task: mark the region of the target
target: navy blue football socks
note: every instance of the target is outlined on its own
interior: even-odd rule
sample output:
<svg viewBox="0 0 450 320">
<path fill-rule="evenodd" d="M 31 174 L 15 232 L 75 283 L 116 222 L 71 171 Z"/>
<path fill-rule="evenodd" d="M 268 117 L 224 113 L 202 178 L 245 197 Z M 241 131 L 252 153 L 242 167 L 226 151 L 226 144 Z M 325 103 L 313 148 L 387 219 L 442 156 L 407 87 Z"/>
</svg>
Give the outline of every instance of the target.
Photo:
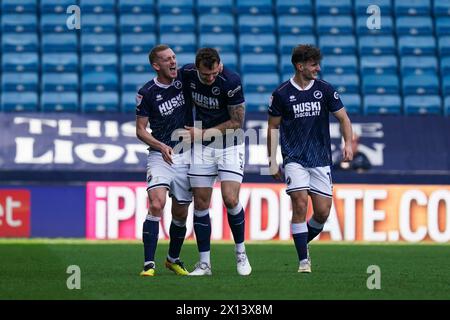
<svg viewBox="0 0 450 320">
<path fill-rule="evenodd" d="M 199 217 L 194 213 L 194 230 L 197 241 L 198 251 L 201 252 L 210 251 L 211 226 L 209 212 L 204 215 Z"/>
<path fill-rule="evenodd" d="M 154 258 L 158 240 L 159 230 L 159 221 L 154 221 L 146 219 L 143 225 L 143 233 L 142 237 L 144 245 L 144 252 L 145 262 L 154 261 Z"/>
<path fill-rule="evenodd" d="M 240 205 L 241 210 L 236 214 L 231 214 L 229 210 L 227 214 L 228 220 L 229 225 L 232 232 L 234 241 L 236 244 L 244 242 L 245 232 L 245 214 L 243 209 Z"/>
<path fill-rule="evenodd" d="M 179 258 L 181 249 L 182 246 L 185 238 L 186 232 L 186 227 L 185 223 L 181 228 L 179 225 L 175 224 L 173 220 L 172 220 L 169 231 L 170 240 L 169 247 L 169 256 L 172 258 Z"/>
</svg>

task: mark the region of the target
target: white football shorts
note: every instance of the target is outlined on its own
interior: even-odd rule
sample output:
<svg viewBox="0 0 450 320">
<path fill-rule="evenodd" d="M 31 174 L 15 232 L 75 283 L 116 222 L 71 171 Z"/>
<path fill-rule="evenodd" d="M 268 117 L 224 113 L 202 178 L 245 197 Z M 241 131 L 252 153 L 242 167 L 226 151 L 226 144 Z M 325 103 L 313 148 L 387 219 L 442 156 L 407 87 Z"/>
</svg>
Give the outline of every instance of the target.
<svg viewBox="0 0 450 320">
<path fill-rule="evenodd" d="M 236 181 L 234 182 L 242 183 L 244 171 L 245 157 L 245 148 L 244 144 L 230 146 L 224 149 L 213 148 L 196 143 L 192 149 L 192 155 L 191 164 L 188 175 L 192 187 L 213 187 L 217 177 L 218 177 L 220 181 Z"/>
<path fill-rule="evenodd" d="M 330 166 L 310 168 L 304 168 L 301 164 L 292 162 L 285 165 L 285 179 L 287 186 L 286 193 L 288 194 L 295 191 L 305 190 L 325 197 L 332 197 L 332 188 L 333 190 Z"/>
<path fill-rule="evenodd" d="M 187 204 L 192 202 L 192 192 L 187 175 L 189 168 L 190 152 L 186 152 L 181 154 L 177 154 L 173 155 L 173 166 L 164 161 L 161 153 L 156 151 L 150 151 L 147 160 L 147 191 L 154 188 L 163 187 L 169 189 L 169 195 L 177 200 L 181 204 Z"/>
</svg>

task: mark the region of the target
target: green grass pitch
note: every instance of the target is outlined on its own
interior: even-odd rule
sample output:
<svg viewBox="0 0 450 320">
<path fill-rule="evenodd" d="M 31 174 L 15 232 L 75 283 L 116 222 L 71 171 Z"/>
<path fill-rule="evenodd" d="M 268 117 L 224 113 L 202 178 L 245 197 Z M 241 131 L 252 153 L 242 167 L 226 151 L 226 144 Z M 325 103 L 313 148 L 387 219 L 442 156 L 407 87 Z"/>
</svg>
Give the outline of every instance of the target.
<svg viewBox="0 0 450 320">
<path fill-rule="evenodd" d="M 238 276 L 236 269 L 233 244 L 213 242 L 211 254 L 213 275 L 209 277 L 184 277 L 175 275 L 165 268 L 163 263 L 168 249 L 168 241 L 159 242 L 156 255 L 157 273 L 155 277 L 139 277 L 143 258 L 143 248 L 139 241 L 132 242 L 71 240 L 0 240 L 0 299 L 87 299 L 210 300 L 254 300 L 365 299 L 435 300 L 450 299 L 450 245 L 424 244 L 333 244 L 311 243 L 312 274 L 298 274 L 296 253 L 292 242 L 247 243 L 246 248 L 254 272 L 248 277 Z M 182 258 L 190 272 L 197 260 L 198 255 L 195 243 L 187 240 L 182 250 Z M 71 275 L 66 272 L 69 265 L 78 265 L 81 271 L 81 289 L 68 290 L 66 282 Z M 366 271 L 370 265 L 377 265 L 381 271 L 380 289 L 368 290 L 367 281 L 372 274 Z"/>
</svg>

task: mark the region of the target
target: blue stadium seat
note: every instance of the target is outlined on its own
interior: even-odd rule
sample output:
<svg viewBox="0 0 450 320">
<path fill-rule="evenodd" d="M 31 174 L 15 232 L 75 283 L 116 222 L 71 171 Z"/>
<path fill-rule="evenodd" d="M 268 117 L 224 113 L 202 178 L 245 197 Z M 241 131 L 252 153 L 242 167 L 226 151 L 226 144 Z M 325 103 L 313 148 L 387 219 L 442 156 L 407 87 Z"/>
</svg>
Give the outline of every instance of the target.
<svg viewBox="0 0 450 320">
<path fill-rule="evenodd" d="M 150 14 L 121 14 L 119 20 L 119 28 L 121 33 L 137 33 L 141 34 L 142 33 L 151 34 L 155 32 L 156 28 L 155 16 Z"/>
<path fill-rule="evenodd" d="M 186 64 L 195 63 L 195 53 L 179 53 L 181 54 L 177 54 L 176 57 L 178 67 L 182 66 Z"/>
<path fill-rule="evenodd" d="M 37 27 L 37 18 L 35 14 L 3 14 L 1 17 L 1 29 L 2 33 L 6 33 L 10 32 L 11 33 L 15 32 L 16 33 L 32 33 L 36 31 Z"/>
<path fill-rule="evenodd" d="M 436 47 L 436 42 L 434 36 L 400 36 L 398 39 L 398 48 L 400 56 L 411 55 L 435 55 Z"/>
<path fill-rule="evenodd" d="M 204 33 L 234 33 L 234 17 L 230 14 L 226 14 L 222 13 L 220 14 L 206 14 L 199 16 L 198 20 L 199 34 L 201 35 Z"/>
<path fill-rule="evenodd" d="M 66 92 L 62 93 L 54 92 L 43 92 L 40 100 L 41 110 L 44 112 L 77 112 L 79 108 L 78 99 L 78 94 L 75 92 Z"/>
<path fill-rule="evenodd" d="M 278 17 L 278 34 L 281 35 L 291 34 L 296 35 L 306 35 L 314 33 L 314 21 L 313 17 L 309 16 L 294 16 L 284 15 Z"/>
<path fill-rule="evenodd" d="M 228 52 L 226 53 L 220 53 L 220 56 L 221 60 L 225 67 L 226 67 L 236 72 L 238 71 L 238 61 L 237 54 L 234 52 Z"/>
<path fill-rule="evenodd" d="M 78 54 L 74 53 L 44 53 L 42 56 L 42 72 L 77 72 L 79 64 L 79 58 Z"/>
<path fill-rule="evenodd" d="M 430 0 L 409 0 L 407 1 L 395 1 L 394 8 L 396 17 L 397 16 L 403 16 L 407 15 L 412 16 L 429 15 L 431 12 Z"/>
<path fill-rule="evenodd" d="M 276 54 L 241 54 L 240 65 L 240 71 L 242 74 L 255 72 L 256 73 L 260 72 L 261 73 L 277 72 L 278 60 Z"/>
<path fill-rule="evenodd" d="M 115 53 L 117 50 L 117 41 L 116 34 L 104 34 L 100 35 L 96 34 L 87 34 L 83 33 L 81 36 L 81 49 L 82 53 Z"/>
<path fill-rule="evenodd" d="M 149 63 L 148 59 L 148 55 L 144 53 L 145 54 L 123 54 L 121 57 L 121 72 L 124 73 L 147 73 L 154 72 Z"/>
<path fill-rule="evenodd" d="M 73 32 L 73 33 L 49 34 L 42 34 L 41 43 L 42 52 L 45 53 L 55 52 L 56 53 L 63 53 L 67 52 L 68 53 L 77 52 L 78 46 L 77 34 Z"/>
<path fill-rule="evenodd" d="M 176 16 L 168 14 L 163 14 L 159 16 L 159 27 L 160 33 L 191 33 L 196 31 L 196 26 L 195 17 L 191 14 L 181 14 Z"/>
<path fill-rule="evenodd" d="M 448 17 L 440 17 L 435 20 L 436 24 L 436 35 L 439 36 L 449 35 L 450 33 L 450 11 Z"/>
<path fill-rule="evenodd" d="M 87 72 L 82 74 L 81 85 L 83 91 L 85 92 L 89 91 L 104 92 L 116 92 L 118 88 L 118 78 L 116 73 L 110 72 Z"/>
<path fill-rule="evenodd" d="M 398 70 L 397 69 L 398 64 L 396 56 L 392 55 L 387 55 L 385 56 L 362 56 L 360 59 L 360 67 L 361 75 L 371 75 L 392 74 L 397 74 Z"/>
<path fill-rule="evenodd" d="M 66 11 L 69 6 L 72 5 L 76 4 L 78 2 L 71 0 L 41 0 L 40 2 L 41 14 L 57 13 L 61 14 L 62 13 L 66 14 Z"/>
<path fill-rule="evenodd" d="M 171 14 L 175 15 L 182 14 L 191 14 L 195 11 L 193 11 L 194 7 L 194 0 L 158 0 L 157 7 L 160 15 L 161 14 Z"/>
<path fill-rule="evenodd" d="M 294 68 L 291 61 L 291 54 L 284 54 L 280 56 L 280 73 L 284 75 L 285 74 L 294 73 Z"/>
<path fill-rule="evenodd" d="M 381 15 L 380 21 L 381 25 L 380 24 L 380 29 L 369 29 L 367 26 L 367 22 L 368 16 L 361 16 L 356 19 L 356 33 L 359 35 L 391 35 L 394 31 L 394 27 L 393 20 L 391 16 Z"/>
<path fill-rule="evenodd" d="M 325 57 L 322 61 L 321 68 L 322 73 L 327 74 L 356 74 L 358 71 L 358 61 L 356 55 L 344 55 L 342 56 L 330 55 Z"/>
<path fill-rule="evenodd" d="M 429 35 L 433 33 L 433 23 L 430 17 L 425 17 L 419 16 L 421 17 L 411 16 L 401 16 L 396 19 L 396 30 L 398 36 L 405 35 Z"/>
<path fill-rule="evenodd" d="M 438 72 L 438 64 L 436 56 L 407 56 L 405 57 L 401 57 L 400 66 L 401 74 L 404 76 L 416 74 L 417 75 L 425 74 L 429 74 L 436 75 Z"/>
<path fill-rule="evenodd" d="M 1 39 L 2 47 L 2 52 L 38 52 L 38 41 L 37 34 L 33 33 L 20 34 L 12 33 L 6 33 L 2 35 Z"/>
<path fill-rule="evenodd" d="M 403 95 L 435 95 L 439 94 L 439 81 L 437 75 L 424 74 L 426 75 L 411 75 L 403 76 L 402 84 L 403 90 Z"/>
<path fill-rule="evenodd" d="M 116 16 L 113 14 L 83 14 L 81 20 L 81 29 L 83 33 L 116 33 Z"/>
<path fill-rule="evenodd" d="M 450 56 L 450 36 L 442 36 L 438 38 L 439 51 L 439 55 L 442 57 L 446 56 Z"/>
<path fill-rule="evenodd" d="M 227 14 L 233 11 L 233 0 L 197 0 L 197 4 L 196 8 L 199 15 L 204 14 L 223 14 L 223 13 Z"/>
<path fill-rule="evenodd" d="M 342 55 L 350 55 L 356 53 L 356 38 L 352 35 L 324 35 L 319 37 L 319 46 L 325 55 L 329 54 Z"/>
<path fill-rule="evenodd" d="M 391 75 L 363 75 L 362 80 L 362 93 L 365 95 L 377 94 L 378 95 L 385 95 L 398 94 L 400 91 L 399 83 L 399 79 L 397 75 Z"/>
<path fill-rule="evenodd" d="M 317 22 L 317 33 L 321 35 L 329 34 L 336 35 L 344 35 L 349 34 L 350 36 L 353 32 L 353 20 L 352 16 L 348 15 L 348 16 L 342 15 L 344 16 L 322 16 L 318 17 Z"/>
<path fill-rule="evenodd" d="M 359 55 L 392 55 L 397 53 L 396 48 L 395 41 L 393 36 L 377 35 L 373 35 L 369 36 L 363 36 L 359 37 Z"/>
<path fill-rule="evenodd" d="M 311 15 L 313 12 L 312 0 L 298 0 L 294 1 L 290 0 L 276 0 L 275 3 L 276 11 L 277 15 Z"/>
<path fill-rule="evenodd" d="M 444 75 L 442 79 L 442 87 L 443 85 L 442 92 L 443 90 L 443 95 L 446 96 L 450 95 L 450 75 Z"/>
<path fill-rule="evenodd" d="M 4 53 L 1 60 L 2 62 L 2 72 L 39 72 L 39 61 L 37 53 Z"/>
<path fill-rule="evenodd" d="M 318 16 L 321 15 L 351 15 L 353 7 L 352 6 L 352 1 L 350 0 L 316 0 L 316 13 Z"/>
<path fill-rule="evenodd" d="M 236 9 L 238 14 L 272 14 L 273 7 L 272 6 L 272 0 L 236 0 Z"/>
<path fill-rule="evenodd" d="M 364 114 L 371 114 L 378 115 L 387 114 L 391 114 L 398 115 L 402 113 L 402 104 L 401 99 L 399 95 L 367 95 L 363 97 L 364 101 L 364 106 L 363 104 Z"/>
<path fill-rule="evenodd" d="M 278 73 L 257 73 L 255 74 L 249 73 L 243 75 L 243 79 L 244 91 L 245 93 L 256 92 L 262 93 L 263 92 L 270 92 L 274 91 L 276 87 L 280 84 L 280 79 Z"/>
<path fill-rule="evenodd" d="M 433 1 L 433 9 L 434 15 L 438 17 L 441 16 L 449 16 L 450 14 L 450 1 L 446 0 L 447 1 L 439 1 L 435 0 L 437 1 Z"/>
<path fill-rule="evenodd" d="M 446 97 L 445 96 L 444 105 L 444 113 L 447 117 L 448 116 L 450 115 L 450 96 Z"/>
<path fill-rule="evenodd" d="M 441 59 L 440 68 L 440 73 L 443 75 L 450 74 L 450 57 L 444 57 Z"/>
<path fill-rule="evenodd" d="M 251 15 L 246 14 L 238 16 L 237 24 L 239 33 L 251 33 L 258 34 L 275 33 L 275 21 L 273 15 Z"/>
<path fill-rule="evenodd" d="M 156 76 L 154 72 L 150 74 L 144 73 L 126 73 L 122 74 L 121 83 L 121 89 L 123 92 L 127 91 L 136 93 L 141 87 Z M 180 62 L 179 65 L 181 65 Z"/>
<path fill-rule="evenodd" d="M 361 112 L 361 98 L 359 94 L 347 94 L 347 93 L 340 96 L 341 100 L 343 103 L 348 114 L 360 114 Z"/>
<path fill-rule="evenodd" d="M 43 92 L 64 92 L 69 91 L 67 92 L 73 91 L 73 92 L 78 90 L 78 73 L 42 73 L 41 88 Z"/>
<path fill-rule="evenodd" d="M 20 93 L 29 92 L 34 92 L 38 90 L 38 73 L 17 73 L 3 72 L 1 76 L 1 92 L 9 91 L 22 92 Z"/>
<path fill-rule="evenodd" d="M 268 107 L 270 98 L 271 97 L 271 93 L 267 92 L 265 93 L 249 93 L 245 95 L 246 111 L 249 112 L 267 112 Z"/>
<path fill-rule="evenodd" d="M 340 75 L 334 74 L 323 74 L 323 79 L 328 82 L 334 85 L 335 89 L 341 94 L 355 94 L 359 93 L 360 82 L 357 74 L 344 74 Z"/>
<path fill-rule="evenodd" d="M 67 21 L 68 16 L 64 14 L 55 14 L 51 13 L 53 14 L 41 14 L 40 29 L 41 33 L 60 33 L 69 31 L 66 24 L 66 19 Z"/>
<path fill-rule="evenodd" d="M 155 6 L 154 4 L 155 0 L 119 0 L 118 6 L 119 10 L 122 14 L 126 13 L 141 14 L 145 12 L 146 13 L 152 13 L 152 15 L 155 11 Z"/>
<path fill-rule="evenodd" d="M 26 92 L 19 94 L 12 92 L 3 92 L 1 95 L 1 110 L 8 112 L 15 111 L 19 111 L 34 112 L 38 110 L 38 97 L 37 93 L 33 92 Z"/>
<path fill-rule="evenodd" d="M 81 12 L 88 13 L 102 14 L 105 13 L 114 13 L 115 11 L 115 0 L 79 0 Z"/>
<path fill-rule="evenodd" d="M 120 37 L 120 51 L 122 54 L 133 53 L 143 53 L 143 52 L 147 53 L 152 47 L 156 45 L 156 38 L 155 34 L 149 33 L 151 34 L 122 34 Z"/>
<path fill-rule="evenodd" d="M 404 110 L 406 115 L 413 114 L 435 114 L 440 115 L 442 114 L 441 99 L 439 95 L 419 96 L 412 95 L 410 96 L 404 96 Z"/>
<path fill-rule="evenodd" d="M 388 16 L 392 15 L 392 11 L 391 0 L 355 0 L 354 7 L 354 11 L 356 16 L 368 15 L 367 10 L 370 5 L 377 5 L 380 9 L 381 16 Z M 363 19 L 367 20 L 367 16 Z"/>
<path fill-rule="evenodd" d="M 282 54 L 291 54 L 294 47 L 295 47 L 300 44 L 308 44 L 317 45 L 317 41 L 315 36 L 313 35 L 293 35 L 289 34 L 287 35 L 280 35 L 279 38 L 279 53 Z"/>
<path fill-rule="evenodd" d="M 81 55 L 81 70 L 84 74 L 84 72 L 116 72 L 118 64 L 118 56 L 113 53 L 105 53 L 99 54 L 87 53 Z"/>
<path fill-rule="evenodd" d="M 277 41 L 275 35 L 271 34 L 243 34 L 239 36 L 239 50 L 241 54 L 244 53 L 276 53 L 277 49 L 277 44 L 276 46 Z"/>
<path fill-rule="evenodd" d="M 117 92 L 106 92 L 102 93 L 94 92 L 83 92 L 81 98 L 81 111 L 86 113 L 93 112 L 119 112 L 119 98 Z"/>
<path fill-rule="evenodd" d="M 195 52 L 197 48 L 197 44 L 196 35 L 193 33 L 182 33 L 178 34 L 172 33 L 168 33 L 166 34 L 160 34 L 160 42 L 169 45 L 173 49 L 175 53 L 188 52 Z"/>
<path fill-rule="evenodd" d="M 121 103 L 120 108 L 122 112 L 127 113 L 135 113 L 136 111 L 136 92 L 134 91 L 125 91 L 127 92 L 122 92 L 121 99 Z"/>
<path fill-rule="evenodd" d="M 204 34 L 200 34 L 199 39 L 199 47 L 213 47 L 221 53 L 228 52 L 236 52 L 237 46 L 237 39 L 234 33 L 210 34 L 206 33 Z"/>
<path fill-rule="evenodd" d="M 37 7 L 37 1 L 33 0 L 3 0 L 1 4 L 1 11 L 3 14 L 8 13 L 36 13 Z"/>
</svg>

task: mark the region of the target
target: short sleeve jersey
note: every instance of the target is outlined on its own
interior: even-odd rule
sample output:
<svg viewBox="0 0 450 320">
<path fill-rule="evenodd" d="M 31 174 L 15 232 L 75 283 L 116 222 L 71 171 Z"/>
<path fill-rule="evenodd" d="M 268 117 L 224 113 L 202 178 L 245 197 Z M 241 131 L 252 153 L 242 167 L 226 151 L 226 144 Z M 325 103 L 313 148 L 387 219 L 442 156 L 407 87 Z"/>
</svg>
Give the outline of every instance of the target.
<svg viewBox="0 0 450 320">
<path fill-rule="evenodd" d="M 268 112 L 270 116 L 281 117 L 280 130 L 280 142 L 284 165 L 290 162 L 296 162 L 307 168 L 327 166 L 332 165 L 331 152 L 331 148 L 329 128 L 329 112 L 335 112 L 344 107 L 338 93 L 334 89 L 330 84 L 322 80 L 314 80 L 304 89 L 301 88 L 291 79 L 281 84 L 272 94 Z"/>
<path fill-rule="evenodd" d="M 228 106 L 232 106 L 241 104 L 245 102 L 240 76 L 236 73 L 224 67 L 222 73 L 220 73 L 212 85 L 204 85 L 199 79 L 196 66 L 193 64 L 187 64 L 180 69 L 183 71 L 183 79 L 187 95 L 191 98 L 192 102 L 195 107 L 195 121 L 202 121 L 202 128 L 207 129 L 213 127 L 219 124 L 230 120 Z"/>
<path fill-rule="evenodd" d="M 149 118 L 151 133 L 157 140 L 173 148 L 180 141 L 171 141 L 172 132 L 177 129 L 182 128 L 186 125 L 193 126 L 193 120 L 191 104 L 185 98 L 183 90 L 183 85 L 180 71 L 178 71 L 178 77 L 169 85 L 165 85 L 158 82 L 155 78 L 147 83 L 141 88 L 140 88 L 136 97 L 136 116 Z"/>
</svg>

